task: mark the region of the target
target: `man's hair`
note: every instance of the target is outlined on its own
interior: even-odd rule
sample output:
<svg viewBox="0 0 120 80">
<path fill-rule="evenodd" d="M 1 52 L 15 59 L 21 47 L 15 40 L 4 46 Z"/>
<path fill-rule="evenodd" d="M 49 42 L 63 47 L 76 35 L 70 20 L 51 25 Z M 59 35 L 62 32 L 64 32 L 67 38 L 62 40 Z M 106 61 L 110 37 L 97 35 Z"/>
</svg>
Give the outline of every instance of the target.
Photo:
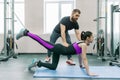
<svg viewBox="0 0 120 80">
<path fill-rule="evenodd" d="M 81 14 L 81 11 L 78 9 L 73 9 L 72 13 L 74 13 L 79 12 L 77 13 Z"/>
</svg>

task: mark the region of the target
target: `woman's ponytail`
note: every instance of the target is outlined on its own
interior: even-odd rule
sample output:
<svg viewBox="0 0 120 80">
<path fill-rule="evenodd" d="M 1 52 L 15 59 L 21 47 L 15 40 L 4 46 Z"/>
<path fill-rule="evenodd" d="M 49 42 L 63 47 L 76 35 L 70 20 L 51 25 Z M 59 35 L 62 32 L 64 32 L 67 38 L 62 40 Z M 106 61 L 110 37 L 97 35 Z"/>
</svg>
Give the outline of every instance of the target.
<svg viewBox="0 0 120 80">
<path fill-rule="evenodd" d="M 81 40 L 86 40 L 88 36 L 89 38 L 92 34 L 92 32 L 88 31 L 84 32 L 83 30 L 81 33 Z"/>
</svg>

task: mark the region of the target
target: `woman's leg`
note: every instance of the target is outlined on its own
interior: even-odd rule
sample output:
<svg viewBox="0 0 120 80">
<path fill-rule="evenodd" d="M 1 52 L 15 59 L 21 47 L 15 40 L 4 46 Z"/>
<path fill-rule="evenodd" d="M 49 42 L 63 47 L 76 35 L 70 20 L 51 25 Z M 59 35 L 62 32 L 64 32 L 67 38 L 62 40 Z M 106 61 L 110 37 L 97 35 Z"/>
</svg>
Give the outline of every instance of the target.
<svg viewBox="0 0 120 80">
<path fill-rule="evenodd" d="M 55 49 L 60 49 L 58 48 L 57 47 L 56 45 L 51 43 L 47 41 L 44 40 L 35 34 L 31 33 L 27 30 L 23 29 L 23 31 L 22 29 L 18 35 L 17 33 L 16 39 L 18 39 L 24 36 L 28 36 L 33 39 L 35 40 L 47 49 L 51 51 L 53 51 L 52 61 L 51 65 L 50 63 L 44 63 L 40 61 L 37 61 L 30 65 L 28 69 L 31 70 L 31 68 L 36 66 L 37 65 L 39 67 L 43 66 L 44 67 L 54 70 L 56 69 L 59 61 L 60 56 L 60 52 L 59 54 L 58 51 Z M 54 47 L 56 46 L 56 48 Z M 58 52 L 56 52 L 56 51 L 57 51 Z"/>
<path fill-rule="evenodd" d="M 35 40 L 47 49 L 50 50 L 54 47 L 54 44 L 53 44 L 49 42 L 44 40 L 35 34 L 28 32 L 27 35 L 28 36 L 33 39 Z"/>
<path fill-rule="evenodd" d="M 54 47 L 54 44 L 47 41 L 46 41 L 40 37 L 35 34 L 34 34 L 30 32 L 26 29 L 21 29 L 20 31 L 16 36 L 16 38 L 17 40 L 24 36 L 28 36 L 33 39 L 35 40 L 47 49 L 50 50 Z"/>
<path fill-rule="evenodd" d="M 53 52 L 52 59 L 52 63 L 46 63 L 39 61 L 37 64 L 38 67 L 42 67 L 40 66 L 45 67 L 52 70 L 56 70 L 59 60 L 60 56 L 60 54 L 54 53 Z"/>
<path fill-rule="evenodd" d="M 44 40 L 38 36 L 32 33 L 30 33 L 30 32 L 25 30 L 24 32 L 24 30 L 22 31 L 18 34 L 17 40 L 18 39 L 23 36 L 28 36 L 33 39 L 35 40 L 47 49 L 52 51 L 53 52 L 52 63 L 51 64 L 49 63 L 43 63 L 40 61 L 35 62 L 35 64 L 31 65 L 29 68 L 29 69 L 33 67 L 37 64 L 38 67 L 42 67 L 41 66 L 54 70 L 56 69 L 58 64 L 61 52 L 66 53 L 66 51 L 61 44 L 58 44 L 56 45 Z"/>
</svg>

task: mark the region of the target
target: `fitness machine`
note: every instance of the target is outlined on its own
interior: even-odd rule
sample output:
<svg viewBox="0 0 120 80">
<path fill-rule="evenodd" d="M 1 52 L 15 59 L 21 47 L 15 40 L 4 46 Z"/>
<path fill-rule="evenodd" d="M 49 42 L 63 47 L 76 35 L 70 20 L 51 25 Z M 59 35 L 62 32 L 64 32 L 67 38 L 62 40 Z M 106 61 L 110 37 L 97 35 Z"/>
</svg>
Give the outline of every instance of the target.
<svg viewBox="0 0 120 80">
<path fill-rule="evenodd" d="M 9 58 L 14 57 L 12 58 L 17 58 L 16 54 L 15 56 L 15 50 L 14 52 L 15 47 L 14 44 L 15 46 L 14 37 L 14 0 L 4 0 L 4 46 L 1 52 L 0 57 L 0 61 L 7 61 Z M 17 49 L 17 44 L 16 47 Z"/>
<path fill-rule="evenodd" d="M 111 24 L 111 36 L 112 34 L 111 39 L 111 53 L 113 53 L 114 58 L 115 56 L 115 61 L 111 61 L 109 64 L 110 66 L 114 66 L 115 65 L 120 67 L 120 62 L 116 60 L 119 58 L 119 51 L 120 51 L 119 47 L 120 45 L 118 41 L 117 49 L 116 47 L 115 52 L 114 51 L 114 46 L 113 33 L 114 35 L 113 30 L 113 21 L 114 13 L 116 12 L 120 12 L 120 8 L 119 5 L 111 5 L 111 21 L 112 19 Z"/>
<path fill-rule="evenodd" d="M 111 66 L 115 66 L 115 65 L 120 67 L 120 62 L 116 59 L 118 59 L 120 55 L 119 52 L 119 46 L 120 46 L 118 42 L 117 49 L 116 47 L 115 52 L 113 56 L 115 57 L 114 61 L 112 61 L 108 64 Z"/>
<path fill-rule="evenodd" d="M 99 58 L 103 61 L 105 61 L 109 59 L 110 59 L 111 53 L 110 55 L 110 50 L 108 48 L 107 43 L 108 45 L 107 39 L 108 41 L 107 36 L 107 13 L 108 15 L 107 10 L 107 0 L 102 0 L 104 1 L 98 0 L 97 1 L 97 18 L 92 21 L 96 21 L 97 23 L 97 28 L 96 32 L 97 30 L 97 35 L 96 42 L 93 47 L 94 50 L 96 44 L 97 45 L 96 49 L 97 47 L 97 52 L 98 58 Z M 100 8 L 102 7 L 102 4 L 104 8 Z M 102 12 L 102 13 L 99 12 L 103 11 Z M 104 10 L 104 14 L 103 12 Z"/>
</svg>

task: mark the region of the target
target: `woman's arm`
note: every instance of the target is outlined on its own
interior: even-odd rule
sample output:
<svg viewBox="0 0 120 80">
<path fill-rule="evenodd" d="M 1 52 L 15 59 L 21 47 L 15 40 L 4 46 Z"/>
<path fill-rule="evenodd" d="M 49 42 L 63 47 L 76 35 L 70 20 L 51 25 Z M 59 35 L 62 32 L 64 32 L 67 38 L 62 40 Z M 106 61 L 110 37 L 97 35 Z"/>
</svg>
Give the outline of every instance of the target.
<svg viewBox="0 0 120 80">
<path fill-rule="evenodd" d="M 86 56 L 87 46 L 86 44 L 82 44 L 82 52 L 81 56 L 83 61 L 84 66 L 88 75 L 89 75 L 90 71 L 89 73 L 88 61 Z"/>
<path fill-rule="evenodd" d="M 90 73 L 88 63 L 87 56 L 86 58 L 87 45 L 83 43 L 81 46 L 82 48 L 82 54 L 81 55 L 84 66 L 88 75 L 92 76 L 96 76 L 96 74 Z M 80 46 L 80 45 L 79 44 L 79 46 Z"/>
</svg>

